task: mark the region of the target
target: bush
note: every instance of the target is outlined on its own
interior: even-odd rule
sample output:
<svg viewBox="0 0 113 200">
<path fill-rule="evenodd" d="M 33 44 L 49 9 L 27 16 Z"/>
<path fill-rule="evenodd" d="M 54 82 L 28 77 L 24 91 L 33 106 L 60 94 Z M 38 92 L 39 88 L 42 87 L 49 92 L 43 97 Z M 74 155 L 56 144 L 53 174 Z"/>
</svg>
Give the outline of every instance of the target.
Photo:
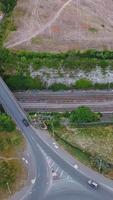
<svg viewBox="0 0 113 200">
<path fill-rule="evenodd" d="M 5 114 L 0 114 L 0 131 L 6 131 L 11 132 L 15 130 L 15 125 L 13 121 L 12 121 L 10 117 Z"/>
<path fill-rule="evenodd" d="M 76 82 L 74 86 L 74 88 L 79 89 L 89 89 L 93 88 L 93 85 L 91 81 L 87 79 L 81 79 L 77 81 Z"/>
<path fill-rule="evenodd" d="M 9 87 L 14 90 L 20 90 L 35 89 L 44 89 L 44 85 L 39 78 L 34 78 L 34 79 L 28 76 L 27 77 L 25 76 L 17 76 L 19 75 L 15 76 L 6 77 L 5 80 Z"/>
<path fill-rule="evenodd" d="M 91 111 L 92 110 L 88 107 L 82 106 L 80 107 L 75 110 L 71 112 L 70 117 L 70 121 L 74 123 L 82 123 L 95 122 L 99 120 L 99 118 L 98 114 L 95 113 Z"/>
<path fill-rule="evenodd" d="M 15 6 L 17 2 L 17 0 L 1 0 L 1 6 L 2 10 L 4 13 L 8 13 L 12 11 Z"/>
<path fill-rule="evenodd" d="M 49 85 L 49 89 L 53 90 L 54 91 L 64 90 L 68 90 L 70 88 L 68 86 L 62 83 L 56 83 L 52 84 L 50 87 Z"/>
</svg>

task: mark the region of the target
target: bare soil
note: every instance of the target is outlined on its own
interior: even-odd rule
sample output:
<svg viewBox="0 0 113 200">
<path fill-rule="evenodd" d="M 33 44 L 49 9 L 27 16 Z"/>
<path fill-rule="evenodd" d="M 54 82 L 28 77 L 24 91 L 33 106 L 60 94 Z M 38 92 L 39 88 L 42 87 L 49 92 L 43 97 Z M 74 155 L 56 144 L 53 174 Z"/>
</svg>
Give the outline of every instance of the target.
<svg viewBox="0 0 113 200">
<path fill-rule="evenodd" d="M 112 49 L 113 47 L 113 1 L 111 0 L 59 0 L 18 0 L 17 5 L 13 13 L 13 19 L 16 26 L 17 30 L 10 33 L 5 44 L 6 47 L 10 48 L 21 49 L 25 49 L 43 51 L 65 51 L 71 49 L 86 49 L 90 48 L 105 49 Z"/>
</svg>

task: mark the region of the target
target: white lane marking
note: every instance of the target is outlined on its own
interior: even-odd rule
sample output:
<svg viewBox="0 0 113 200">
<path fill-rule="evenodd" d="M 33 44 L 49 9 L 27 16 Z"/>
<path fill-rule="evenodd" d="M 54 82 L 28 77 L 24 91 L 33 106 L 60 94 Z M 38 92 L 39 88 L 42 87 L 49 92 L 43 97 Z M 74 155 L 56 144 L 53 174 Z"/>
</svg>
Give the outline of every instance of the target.
<svg viewBox="0 0 113 200">
<path fill-rule="evenodd" d="M 48 161 L 49 166 L 52 161 L 50 158 Z"/>
<path fill-rule="evenodd" d="M 54 142 L 53 143 L 54 147 L 57 149 L 58 149 L 58 145 Z"/>
<path fill-rule="evenodd" d="M 55 171 L 56 174 L 59 168 L 58 166 Z"/>
<path fill-rule="evenodd" d="M 28 160 L 25 160 L 26 164 L 28 164 Z"/>
<path fill-rule="evenodd" d="M 54 162 L 53 161 L 50 167 L 52 168 L 54 166 Z"/>
<path fill-rule="evenodd" d="M 57 149 L 59 148 L 57 145 L 53 146 Z"/>
<path fill-rule="evenodd" d="M 62 171 L 61 171 L 60 176 L 61 178 L 64 172 Z"/>
<path fill-rule="evenodd" d="M 75 169 L 78 169 L 78 165 L 76 163 L 74 166 Z"/>
<path fill-rule="evenodd" d="M 27 160 L 23 157 L 22 156 L 22 160 L 25 161 L 26 164 L 28 164 L 28 160 Z"/>
<path fill-rule="evenodd" d="M 36 180 L 36 177 L 30 181 L 32 182 L 30 183 L 35 184 Z"/>
</svg>

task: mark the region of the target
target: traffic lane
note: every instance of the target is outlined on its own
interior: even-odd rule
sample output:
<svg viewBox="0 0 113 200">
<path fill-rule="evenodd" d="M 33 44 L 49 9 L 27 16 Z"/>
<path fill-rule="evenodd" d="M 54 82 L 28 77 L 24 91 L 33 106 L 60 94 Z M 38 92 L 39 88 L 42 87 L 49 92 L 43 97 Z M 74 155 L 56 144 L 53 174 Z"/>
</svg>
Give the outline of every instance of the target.
<svg viewBox="0 0 113 200">
<path fill-rule="evenodd" d="M 61 158 L 62 158 L 72 165 L 75 169 L 83 174 L 88 175 L 86 176 L 95 180 L 95 181 L 103 184 L 107 186 L 112 189 L 113 192 L 113 180 L 111 180 L 105 177 L 101 174 L 95 171 L 83 164 L 78 160 L 76 159 L 71 155 L 63 148 L 56 142 L 54 138 L 51 138 L 50 134 L 46 131 L 38 129 L 39 130 L 34 129 L 39 133 L 37 134 L 40 134 L 41 139 L 42 139 L 48 143 L 50 147 L 51 146 L 57 153 L 58 154 L 59 154 Z"/>
<path fill-rule="evenodd" d="M 89 190 L 87 190 L 77 182 L 75 181 L 67 181 L 59 180 L 61 181 L 56 181 L 46 199 L 46 200 L 53 199 L 58 199 L 56 200 L 63 199 L 67 199 L 65 200 L 69 199 L 67 200 L 73 199 L 77 200 L 79 199 L 81 200 L 85 198 L 85 199 L 96 200 L 94 199 L 99 200 L 101 200 L 98 197 L 94 198 L 95 196 L 95 191 Z"/>
<path fill-rule="evenodd" d="M 66 191 L 68 192 L 64 192 L 57 194 L 50 195 L 44 200 L 54 200 L 52 199 L 57 200 L 99 200 L 101 199 L 99 199 L 96 197 L 89 194 L 85 194 L 81 192 L 76 193 L 71 191 Z M 103 198 L 100 200 L 108 200 Z"/>
<path fill-rule="evenodd" d="M 40 149 L 38 145 L 36 145 L 34 141 L 31 139 L 32 135 L 34 135 L 32 128 L 30 126 L 26 128 L 23 123 L 22 121 L 23 117 L 24 114 L 18 110 L 18 109 L 14 101 L 11 100 L 11 99 L 4 88 L 0 84 L 0 100 L 4 106 L 4 107 L 13 118 L 16 122 L 20 128 L 23 134 L 25 135 L 29 142 L 32 147 L 33 154 L 32 152 L 32 154 L 35 159 L 33 161 L 35 162 L 36 170 L 37 173 L 35 179 L 33 190 L 35 190 L 36 187 L 36 196 L 38 193 L 38 197 L 35 199 L 43 199 L 48 189 L 50 182 L 51 179 L 48 172 L 49 167 L 45 158 L 45 156 L 41 149 Z M 7 104 L 6 102 L 7 100 Z M 34 198 L 33 200 L 35 200 Z"/>
<path fill-rule="evenodd" d="M 85 189 L 89 190 L 90 189 L 88 185 L 88 180 L 91 178 L 89 177 L 85 174 L 83 174 L 83 173 L 76 170 L 75 170 L 74 166 L 69 163 L 61 157 L 60 152 L 57 153 L 56 149 L 52 148 L 52 146 L 50 146 L 37 135 L 36 134 L 33 138 L 33 140 L 37 140 L 39 145 L 42 147 L 49 157 L 51 157 L 60 167 L 60 168 L 64 169 L 65 172 L 72 177 L 72 179 L 76 181 L 82 185 L 83 185 Z M 105 188 L 104 187 L 100 185 L 99 189 L 96 192 L 98 198 L 99 196 L 100 200 L 102 199 L 102 198 L 106 200 L 113 200 L 113 194 L 109 189 Z"/>
</svg>

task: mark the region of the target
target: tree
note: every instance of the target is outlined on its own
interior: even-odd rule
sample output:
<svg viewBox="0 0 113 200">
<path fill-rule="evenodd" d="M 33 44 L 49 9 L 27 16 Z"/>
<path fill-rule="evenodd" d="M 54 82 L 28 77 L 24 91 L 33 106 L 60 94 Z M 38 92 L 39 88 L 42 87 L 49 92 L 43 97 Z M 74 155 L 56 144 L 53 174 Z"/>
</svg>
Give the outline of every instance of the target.
<svg viewBox="0 0 113 200">
<path fill-rule="evenodd" d="M 92 110 L 88 107 L 82 106 L 80 107 L 75 110 L 71 112 L 70 117 L 70 121 L 74 123 L 82 123 L 95 122 L 99 120 L 98 114 L 95 113 L 91 111 Z"/>
<path fill-rule="evenodd" d="M 13 121 L 12 121 L 10 117 L 5 114 L 0 114 L 0 131 L 6 131 L 10 132 L 14 130 L 15 130 L 15 125 Z"/>
<path fill-rule="evenodd" d="M 1 0 L 2 8 L 3 12 L 6 13 L 10 13 L 8 12 L 12 11 L 16 4 L 17 0 Z"/>
</svg>

